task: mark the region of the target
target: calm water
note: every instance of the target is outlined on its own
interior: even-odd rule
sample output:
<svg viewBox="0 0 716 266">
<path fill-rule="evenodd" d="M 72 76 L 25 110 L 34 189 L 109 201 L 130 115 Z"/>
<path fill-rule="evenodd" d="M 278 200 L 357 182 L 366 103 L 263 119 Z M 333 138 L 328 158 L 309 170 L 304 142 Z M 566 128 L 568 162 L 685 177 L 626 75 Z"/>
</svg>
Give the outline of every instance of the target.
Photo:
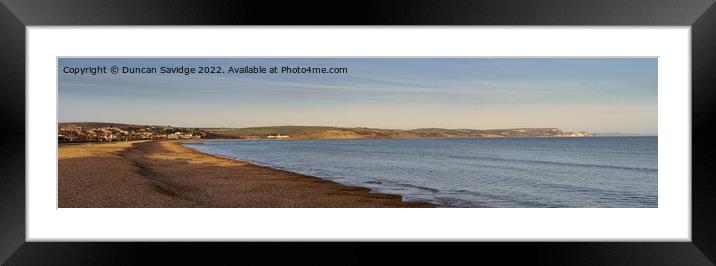
<svg viewBox="0 0 716 266">
<path fill-rule="evenodd" d="M 199 151 L 250 161 L 257 164 L 332 180 L 345 184 L 367 187 L 375 191 L 402 195 L 405 200 L 426 201 L 453 207 L 657 207 L 657 137 L 596 137 L 592 138 L 510 138 L 478 139 L 404 139 L 382 140 L 308 140 L 274 141 L 270 140 L 208 141 L 203 144 L 185 144 Z"/>
</svg>

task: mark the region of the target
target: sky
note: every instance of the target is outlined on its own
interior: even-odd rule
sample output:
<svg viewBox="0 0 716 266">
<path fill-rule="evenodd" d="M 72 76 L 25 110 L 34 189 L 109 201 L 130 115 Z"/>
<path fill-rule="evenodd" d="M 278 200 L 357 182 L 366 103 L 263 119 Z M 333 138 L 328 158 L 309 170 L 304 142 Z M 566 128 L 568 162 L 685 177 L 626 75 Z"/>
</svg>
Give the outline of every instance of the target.
<svg viewBox="0 0 716 266">
<path fill-rule="evenodd" d="M 58 64 L 59 122 L 106 122 L 194 127 L 239 127 L 297 125 L 407 129 L 432 127 L 482 129 L 553 127 L 568 131 L 657 135 L 657 58 L 60 58 Z M 346 67 L 348 73 L 332 74 L 308 73 L 301 74 L 273 73 L 258 74 L 226 73 L 229 68 L 246 66 L 283 67 Z M 154 67 L 158 70 L 162 67 L 187 67 L 220 66 L 224 73 L 206 74 L 122 74 L 121 67 Z M 95 66 L 120 67 L 120 74 L 76 75 L 67 70 Z"/>
</svg>

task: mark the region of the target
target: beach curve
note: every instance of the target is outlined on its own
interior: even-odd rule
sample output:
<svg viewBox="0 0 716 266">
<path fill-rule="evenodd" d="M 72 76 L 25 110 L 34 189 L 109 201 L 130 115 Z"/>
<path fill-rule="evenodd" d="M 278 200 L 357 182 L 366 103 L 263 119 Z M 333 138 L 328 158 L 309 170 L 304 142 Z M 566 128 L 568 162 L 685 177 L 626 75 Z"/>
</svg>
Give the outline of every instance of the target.
<svg viewBox="0 0 716 266">
<path fill-rule="evenodd" d="M 202 153 L 181 145 L 178 141 L 149 141 L 145 142 L 126 142 L 103 144 L 86 144 L 62 146 L 58 148 L 59 208 L 93 207 L 145 208 L 162 207 L 183 208 L 187 207 L 252 208 L 302 208 L 306 207 L 329 208 L 435 207 L 431 204 L 423 202 L 406 202 L 398 195 L 371 192 L 368 188 L 350 186 L 319 178 L 257 165 L 247 162 Z"/>
</svg>

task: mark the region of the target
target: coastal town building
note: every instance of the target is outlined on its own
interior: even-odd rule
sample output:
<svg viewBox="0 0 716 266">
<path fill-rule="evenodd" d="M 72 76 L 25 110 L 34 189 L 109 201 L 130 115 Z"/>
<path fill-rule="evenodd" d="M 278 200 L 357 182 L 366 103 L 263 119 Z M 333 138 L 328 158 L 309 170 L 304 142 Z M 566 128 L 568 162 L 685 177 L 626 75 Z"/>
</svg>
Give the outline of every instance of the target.
<svg viewBox="0 0 716 266">
<path fill-rule="evenodd" d="M 124 128 L 118 127 L 107 127 L 85 128 L 78 126 L 67 126 L 58 129 L 58 142 L 62 143 L 69 142 L 104 142 L 119 141 L 142 140 L 164 140 L 169 139 L 184 140 L 201 139 L 205 134 L 186 129 L 180 129 L 168 127 L 143 127 L 139 128 L 133 127 L 128 127 Z"/>
<path fill-rule="evenodd" d="M 283 139 L 290 138 L 290 136 L 288 135 L 282 135 L 278 133 L 274 135 L 269 135 L 265 138 L 274 139 Z"/>
<path fill-rule="evenodd" d="M 193 139 L 194 135 L 191 133 L 180 133 L 176 132 L 178 133 L 173 133 L 168 135 L 167 138 L 170 139 Z"/>
</svg>

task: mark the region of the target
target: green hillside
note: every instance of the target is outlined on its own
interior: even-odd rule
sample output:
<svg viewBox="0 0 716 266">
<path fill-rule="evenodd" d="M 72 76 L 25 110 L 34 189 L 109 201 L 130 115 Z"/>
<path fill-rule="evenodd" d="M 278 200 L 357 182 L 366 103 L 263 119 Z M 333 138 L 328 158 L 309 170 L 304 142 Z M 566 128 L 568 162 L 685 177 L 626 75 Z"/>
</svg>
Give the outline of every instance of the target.
<svg viewBox="0 0 716 266">
<path fill-rule="evenodd" d="M 428 137 L 443 138 L 473 138 L 496 137 L 577 137 L 592 136 L 586 132 L 564 132 L 556 128 L 525 128 L 480 130 L 476 129 L 455 129 L 433 128 L 423 128 L 407 130 L 370 128 L 362 127 L 348 128 L 324 126 L 280 126 L 233 128 L 194 128 L 148 125 L 141 125 L 97 122 L 71 122 L 58 124 L 60 128 L 71 128 L 80 127 L 84 129 L 110 127 L 129 129 L 149 128 L 169 134 L 175 131 L 190 132 L 201 135 L 205 138 L 214 139 L 375 139 L 398 138 L 424 138 Z"/>
</svg>

